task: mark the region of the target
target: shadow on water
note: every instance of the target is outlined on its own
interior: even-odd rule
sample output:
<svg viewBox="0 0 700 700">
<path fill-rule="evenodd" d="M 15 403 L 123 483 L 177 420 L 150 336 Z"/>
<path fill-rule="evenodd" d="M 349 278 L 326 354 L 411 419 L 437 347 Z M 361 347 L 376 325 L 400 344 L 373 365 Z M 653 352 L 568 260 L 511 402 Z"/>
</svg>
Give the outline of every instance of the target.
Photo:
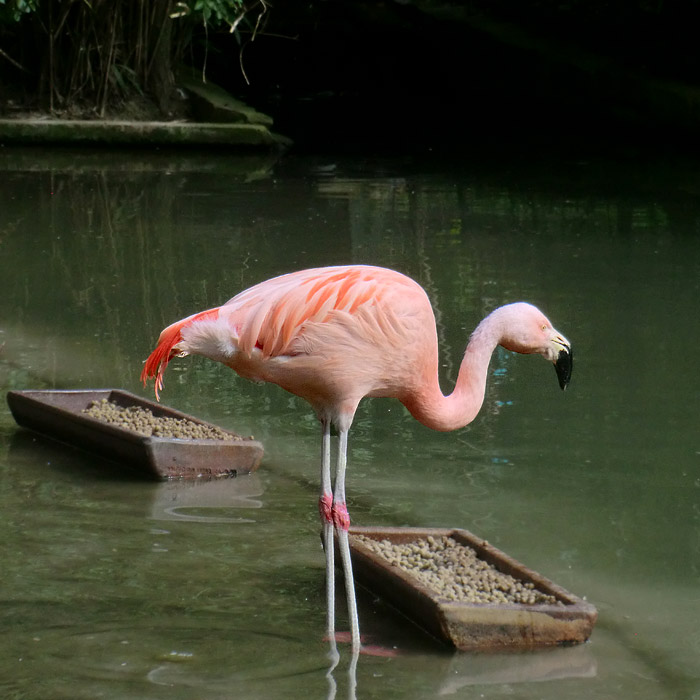
<svg viewBox="0 0 700 700">
<path fill-rule="evenodd" d="M 246 164 L 214 154 L 117 154 L 0 152 L 0 277 L 5 285 L 0 321 L 0 384 L 3 389 L 117 387 L 140 393 L 139 370 L 162 326 L 197 310 L 220 304 L 245 286 L 294 268 L 351 262 L 381 264 L 408 272 L 425 286 L 437 311 L 441 380 L 445 389 L 452 383 L 469 333 L 483 315 L 499 303 L 525 298 L 541 306 L 574 344 L 577 363 L 571 387 L 562 395 L 549 366 L 499 350 L 493 357 L 484 409 L 475 423 L 454 434 L 435 434 L 419 425 L 394 401 L 367 401 L 360 406 L 351 437 L 347 495 L 356 524 L 466 527 L 597 606 L 601 615 L 590 643 L 580 647 L 513 655 L 464 654 L 442 648 L 368 592 L 360 593 L 360 616 L 367 645 L 379 653 L 360 656 L 353 681 L 350 652 L 343 642 L 334 678 L 337 697 L 505 697 L 582 698 L 693 698 L 700 690 L 698 671 L 699 496 L 696 386 L 683 363 L 700 339 L 695 319 L 700 288 L 700 183 L 692 161 L 601 158 L 445 161 L 286 158 L 276 163 Z M 0 408 L 0 595 L 4 633 L 0 642 L 0 687 L 6 697 L 321 697 L 333 692 L 324 630 L 323 564 L 316 507 L 320 429 L 304 403 L 274 387 L 247 384 L 215 364 L 189 357 L 173 364 L 165 383 L 163 402 L 264 442 L 267 456 L 256 475 L 211 483 L 146 483 L 82 453 L 17 430 L 6 407 Z M 339 604 L 339 627 L 348 623 Z"/>
</svg>

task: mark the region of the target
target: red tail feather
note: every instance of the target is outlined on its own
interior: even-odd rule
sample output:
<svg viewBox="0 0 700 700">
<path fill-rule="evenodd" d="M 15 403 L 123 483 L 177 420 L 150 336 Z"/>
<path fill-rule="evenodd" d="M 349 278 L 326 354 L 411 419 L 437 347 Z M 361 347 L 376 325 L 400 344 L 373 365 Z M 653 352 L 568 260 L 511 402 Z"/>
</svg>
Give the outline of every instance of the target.
<svg viewBox="0 0 700 700">
<path fill-rule="evenodd" d="M 159 399 L 159 392 L 163 385 L 163 374 L 173 354 L 172 350 L 175 345 L 182 340 L 181 332 L 182 322 L 171 326 L 164 330 L 159 339 L 159 343 L 145 362 L 141 375 L 141 380 L 145 386 L 148 379 L 155 377 L 155 394 L 157 399 Z"/>
<path fill-rule="evenodd" d="M 158 344 L 146 360 L 140 378 L 145 386 L 148 379 L 155 378 L 155 395 L 159 401 L 159 393 L 163 386 L 163 376 L 166 368 L 171 359 L 178 353 L 172 349 L 182 340 L 181 330 L 195 321 L 201 320 L 218 312 L 218 307 L 193 315 L 175 323 L 163 330 L 159 338 Z"/>
</svg>

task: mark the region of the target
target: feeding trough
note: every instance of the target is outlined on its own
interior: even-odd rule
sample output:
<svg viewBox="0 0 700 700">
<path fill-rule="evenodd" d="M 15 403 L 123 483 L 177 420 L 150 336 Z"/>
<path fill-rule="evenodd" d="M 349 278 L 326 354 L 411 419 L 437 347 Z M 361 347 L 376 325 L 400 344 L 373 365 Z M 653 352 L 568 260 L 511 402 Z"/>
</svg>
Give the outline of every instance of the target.
<svg viewBox="0 0 700 700">
<path fill-rule="evenodd" d="M 349 536 L 355 578 L 360 584 L 379 596 L 433 636 L 463 650 L 505 650 L 576 644 L 588 640 L 598 614 L 594 606 L 562 588 L 466 530 L 459 529 L 350 527 Z M 434 567 L 428 560 L 436 558 L 431 549 L 446 549 L 454 582 L 445 587 L 434 584 L 434 575 L 441 576 L 439 567 L 432 577 L 414 571 Z M 482 570 L 481 577 L 490 581 L 485 595 L 491 602 L 470 590 L 458 591 L 469 588 L 467 567 Z M 426 561 L 403 566 L 402 556 L 425 557 Z M 406 550 L 424 553 L 405 555 Z M 413 542 L 416 547 L 402 547 Z"/>
<path fill-rule="evenodd" d="M 263 448 L 261 443 L 251 438 L 246 438 L 194 417 L 120 390 L 107 389 L 103 390 L 32 390 L 7 392 L 7 401 L 14 418 L 19 425 L 56 440 L 90 452 L 152 477 L 158 478 L 227 476 L 254 471 L 262 460 Z M 118 424 L 107 422 L 90 408 L 107 406 L 112 412 L 126 410 L 132 415 L 137 412 L 152 416 L 152 420 L 178 424 L 184 427 L 183 435 L 202 435 L 206 437 L 169 437 L 141 434 L 126 423 Z"/>
</svg>

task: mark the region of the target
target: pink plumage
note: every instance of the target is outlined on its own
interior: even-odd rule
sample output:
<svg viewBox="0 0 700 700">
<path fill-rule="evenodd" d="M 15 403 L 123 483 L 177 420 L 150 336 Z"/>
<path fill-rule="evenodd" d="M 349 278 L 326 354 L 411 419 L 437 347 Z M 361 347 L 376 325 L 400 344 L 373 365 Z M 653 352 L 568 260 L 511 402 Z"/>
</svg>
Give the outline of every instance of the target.
<svg viewBox="0 0 700 700">
<path fill-rule="evenodd" d="M 359 649 L 359 633 L 347 537 L 348 518 L 345 502 L 345 478 L 347 434 L 362 397 L 397 397 L 419 421 L 436 430 L 453 430 L 473 421 L 483 403 L 489 360 L 497 344 L 519 353 L 538 353 L 555 364 L 561 387 L 566 389 L 572 369 L 571 345 L 536 307 L 520 302 L 498 308 L 483 320 L 473 332 L 463 358 L 454 391 L 445 397 L 438 383 L 438 346 L 434 315 L 427 294 L 415 281 L 391 269 L 357 265 L 304 270 L 269 279 L 242 292 L 220 307 L 196 313 L 164 329 L 141 374 L 142 381 L 155 377 L 156 396 L 162 388 L 164 371 L 173 357 L 196 353 L 221 362 L 246 378 L 274 383 L 310 402 L 322 425 L 322 450 L 320 510 L 324 526 L 328 587 L 328 631 L 332 639 L 334 628 L 332 528 L 337 530 L 344 567 L 354 649 Z M 335 484 L 330 486 L 330 424 L 337 426 L 340 439 Z"/>
<path fill-rule="evenodd" d="M 307 270 L 267 280 L 239 294 L 220 307 L 196 314 L 173 324 L 162 332 L 157 347 L 145 363 L 141 379 L 155 377 L 157 389 L 162 387 L 164 370 L 175 355 L 200 354 L 222 362 L 247 378 L 272 382 L 308 400 L 318 413 L 327 413 L 330 421 L 350 420 L 363 395 L 396 396 L 407 391 L 407 374 L 414 376 L 420 365 L 432 360 L 437 348 L 434 318 L 428 298 L 420 286 L 408 277 L 384 268 L 353 266 Z"/>
</svg>

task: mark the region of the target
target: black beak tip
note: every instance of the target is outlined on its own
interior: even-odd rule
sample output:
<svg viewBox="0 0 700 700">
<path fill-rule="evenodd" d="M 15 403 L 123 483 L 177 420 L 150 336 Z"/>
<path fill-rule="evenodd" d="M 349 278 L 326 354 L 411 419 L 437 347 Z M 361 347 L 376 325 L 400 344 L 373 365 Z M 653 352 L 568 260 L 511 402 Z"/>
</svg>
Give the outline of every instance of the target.
<svg viewBox="0 0 700 700">
<path fill-rule="evenodd" d="M 570 381 L 573 367 L 573 354 L 571 350 L 566 350 L 562 349 L 559 353 L 558 357 L 555 363 L 555 368 L 561 390 L 566 390 L 567 387 Z"/>
</svg>

